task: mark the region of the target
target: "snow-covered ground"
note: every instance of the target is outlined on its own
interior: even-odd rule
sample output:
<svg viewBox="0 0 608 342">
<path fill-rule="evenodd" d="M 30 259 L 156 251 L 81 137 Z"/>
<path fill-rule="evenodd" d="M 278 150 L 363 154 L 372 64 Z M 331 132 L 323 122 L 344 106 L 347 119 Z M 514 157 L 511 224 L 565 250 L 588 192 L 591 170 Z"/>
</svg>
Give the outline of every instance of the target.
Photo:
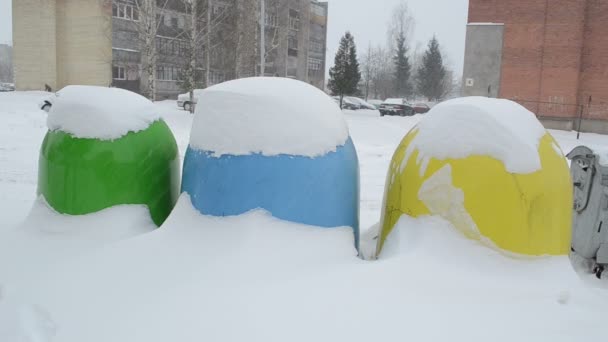
<svg viewBox="0 0 608 342">
<path fill-rule="evenodd" d="M 163 228 L 154 230 L 142 206 L 119 206 L 85 217 L 68 217 L 51 212 L 36 196 L 38 151 L 46 130 L 46 113 L 36 108 L 44 93 L 0 93 L 0 342 L 8 341 L 114 341 L 407 341 L 601 341 L 605 339 L 605 316 L 608 311 L 608 289 L 599 288 L 591 279 L 581 280 L 572 270 L 566 257 L 519 258 L 505 255 L 461 236 L 446 221 L 431 217 L 415 219 L 403 217 L 389 240 L 379 261 L 363 261 L 357 257 L 349 229 L 322 229 L 279 221 L 261 210 L 226 219 L 204 217 L 194 210 L 184 195 Z M 379 220 L 386 173 L 394 148 L 421 117 L 380 117 L 377 111 L 344 111 L 359 156 L 361 172 L 361 225 L 363 233 Z M 173 131 L 183 158 L 188 142 L 193 116 L 176 108 L 175 100 L 155 104 Z M 573 132 L 551 131 L 566 153 L 578 144 L 608 145 L 608 136 L 584 134 L 579 142 Z"/>
</svg>

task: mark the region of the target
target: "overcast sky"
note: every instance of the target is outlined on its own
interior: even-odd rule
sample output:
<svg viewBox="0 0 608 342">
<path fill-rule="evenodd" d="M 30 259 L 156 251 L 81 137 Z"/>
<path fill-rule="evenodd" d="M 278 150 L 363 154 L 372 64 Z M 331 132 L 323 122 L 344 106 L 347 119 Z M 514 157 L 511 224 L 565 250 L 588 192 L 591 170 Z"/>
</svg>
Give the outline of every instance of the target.
<svg viewBox="0 0 608 342">
<path fill-rule="evenodd" d="M 0 0 L 0 44 L 12 43 L 12 26 L 11 15 L 12 17 L 11 4 L 12 0 Z"/>
<path fill-rule="evenodd" d="M 422 42 L 424 48 L 435 33 L 441 46 L 448 56 L 448 63 L 457 75 L 461 75 L 463 66 L 466 27 L 468 11 L 468 0 L 327 0 L 329 4 L 328 45 L 328 66 L 333 65 L 333 61 L 339 42 L 340 37 L 348 30 L 354 35 L 359 55 L 365 52 L 370 43 L 374 46 L 387 43 L 387 23 L 389 22 L 391 9 L 402 1 L 406 2 L 415 21 L 413 40 Z M 415 42 L 412 42 L 411 47 L 415 47 Z"/>
<path fill-rule="evenodd" d="M 328 67 L 332 65 L 335 53 L 341 36 L 349 29 L 354 36 L 360 54 L 364 52 L 369 44 L 376 45 L 386 43 L 386 27 L 389 20 L 391 9 L 401 1 L 406 1 L 416 22 L 413 39 L 422 42 L 423 47 L 435 33 L 444 50 L 448 55 L 448 63 L 458 76 L 462 73 L 467 16 L 468 0 L 327 0 L 329 4 L 328 47 Z M 0 43 L 8 43 L 12 42 L 11 15 L 11 0 L 0 0 Z"/>
</svg>

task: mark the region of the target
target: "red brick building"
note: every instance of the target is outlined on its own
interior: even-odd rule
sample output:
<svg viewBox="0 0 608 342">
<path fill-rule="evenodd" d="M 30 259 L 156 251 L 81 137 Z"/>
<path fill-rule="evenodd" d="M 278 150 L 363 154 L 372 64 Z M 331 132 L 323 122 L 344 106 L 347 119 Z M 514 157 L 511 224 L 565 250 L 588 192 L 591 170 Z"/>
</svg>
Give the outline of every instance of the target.
<svg viewBox="0 0 608 342">
<path fill-rule="evenodd" d="M 463 91 L 465 95 L 486 95 L 517 100 L 538 115 L 547 126 L 566 129 L 577 128 L 579 113 L 583 115 L 582 130 L 606 133 L 608 129 L 608 0 L 469 0 L 469 10 Z"/>
</svg>

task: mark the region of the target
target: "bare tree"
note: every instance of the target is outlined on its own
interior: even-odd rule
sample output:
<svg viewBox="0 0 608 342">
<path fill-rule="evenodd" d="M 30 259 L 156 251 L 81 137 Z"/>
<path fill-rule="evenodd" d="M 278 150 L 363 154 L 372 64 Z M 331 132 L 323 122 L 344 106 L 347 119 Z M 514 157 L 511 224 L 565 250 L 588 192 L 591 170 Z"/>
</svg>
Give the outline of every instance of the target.
<svg viewBox="0 0 608 342">
<path fill-rule="evenodd" d="M 283 13 L 287 13 L 289 6 L 288 1 L 282 0 L 265 0 L 266 3 L 264 17 L 265 15 L 265 39 L 260 39 L 260 45 L 264 40 L 264 56 L 263 60 L 265 61 L 269 60 L 271 56 L 277 52 L 282 43 L 287 40 L 289 31 L 288 26 L 280 25 L 280 21 L 279 16 Z M 260 72 L 261 76 L 264 76 L 262 72 L 263 68 L 260 68 Z"/>
<path fill-rule="evenodd" d="M 377 53 L 378 59 L 379 69 L 377 79 L 379 94 L 385 98 L 396 96 L 393 76 L 394 70 L 393 55 L 391 51 L 392 50 L 380 48 Z"/>
<path fill-rule="evenodd" d="M 7 82 L 12 83 L 14 78 L 13 77 L 12 50 L 12 47 L 8 45 L 0 45 L 0 82 Z"/>
<path fill-rule="evenodd" d="M 408 46 L 415 28 L 415 21 L 407 5 L 406 1 L 402 0 L 393 10 L 388 24 L 387 33 L 387 40 L 388 46 L 393 53 L 396 48 L 396 44 L 397 40 L 400 36 L 404 37 Z"/>
<path fill-rule="evenodd" d="M 394 95 L 394 84 L 393 80 L 394 66 L 392 55 L 389 50 L 381 46 L 374 47 L 376 48 L 369 47 L 367 52 L 363 59 L 363 78 L 365 82 L 367 97 L 371 95 L 376 99 L 380 98 L 385 99 Z"/>
<path fill-rule="evenodd" d="M 382 87 L 383 79 L 389 80 L 390 75 L 392 71 L 392 64 L 390 58 L 390 56 L 385 49 L 380 46 L 373 48 L 370 43 L 366 52 L 362 58 L 362 78 L 364 82 L 366 101 L 373 93 L 373 98 L 377 99 L 380 94 L 379 89 Z"/>
<path fill-rule="evenodd" d="M 370 84 L 372 78 L 374 65 L 373 62 L 374 57 L 372 48 L 370 43 L 366 52 L 362 56 L 361 69 L 362 79 L 364 83 L 365 90 L 364 92 L 366 101 L 369 97 Z"/>
<path fill-rule="evenodd" d="M 229 17 L 231 12 L 235 10 L 234 6 L 225 3 L 221 6 L 215 6 L 215 0 L 181 0 L 188 14 L 189 21 L 187 29 L 183 31 L 174 38 L 187 41 L 186 58 L 187 62 L 185 66 L 183 76 L 185 79 L 182 84 L 189 93 L 190 102 L 194 104 L 194 90 L 200 82 L 197 76 L 198 65 L 204 60 L 205 77 L 202 81 L 202 87 L 208 87 L 210 84 L 211 60 L 212 40 L 212 36 L 221 24 Z M 192 113 L 194 108 L 191 105 L 190 109 Z M 213 10 L 217 8 L 220 10 Z"/>
<path fill-rule="evenodd" d="M 460 82 L 455 78 L 452 70 L 446 68 L 446 72 L 443 81 L 443 92 L 440 97 L 440 99 L 448 99 L 454 97 L 460 96 L 459 91 Z"/>
<path fill-rule="evenodd" d="M 147 84 L 145 92 L 149 99 L 153 101 L 156 100 L 156 74 L 158 54 L 156 46 L 156 37 L 162 22 L 157 20 L 157 14 L 165 9 L 170 0 L 132 0 L 137 12 L 137 21 L 133 21 L 138 35 L 143 52 L 142 59 L 145 66 L 147 79 Z"/>
<path fill-rule="evenodd" d="M 389 50 L 392 54 L 395 65 L 393 79 L 395 96 L 404 97 L 410 97 L 413 92 L 413 86 L 411 80 L 411 64 L 409 50 L 410 41 L 413 33 L 415 24 L 414 19 L 410 12 L 405 0 L 403 0 L 394 7 L 387 29 L 387 38 Z"/>
<path fill-rule="evenodd" d="M 393 80 L 394 66 L 392 55 L 389 50 L 381 46 L 374 47 L 369 46 L 366 52 L 363 56 L 361 65 L 362 69 L 362 78 L 364 82 L 366 100 L 371 97 L 375 99 L 381 98 L 384 99 L 394 96 L 394 84 Z"/>
<path fill-rule="evenodd" d="M 257 12 L 257 0 L 235 0 L 236 4 L 236 30 L 235 51 L 236 55 L 234 67 L 235 67 L 235 78 L 248 77 L 256 74 L 256 68 L 258 52 L 258 24 L 255 16 L 250 14 Z"/>
<path fill-rule="evenodd" d="M 442 45 L 440 49 L 444 65 L 446 71 L 444 79 L 444 91 L 442 95 L 441 94 L 441 99 L 447 99 L 460 96 L 461 79 L 456 75 L 454 71 L 451 67 L 452 64 L 451 59 L 444 46 Z"/>
</svg>

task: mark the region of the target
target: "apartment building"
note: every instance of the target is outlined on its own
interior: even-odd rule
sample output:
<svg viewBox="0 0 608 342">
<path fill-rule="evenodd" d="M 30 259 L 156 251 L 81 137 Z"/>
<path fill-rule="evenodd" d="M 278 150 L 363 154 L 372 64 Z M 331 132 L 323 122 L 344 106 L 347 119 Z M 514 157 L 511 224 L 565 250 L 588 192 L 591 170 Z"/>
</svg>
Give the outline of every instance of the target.
<svg viewBox="0 0 608 342">
<path fill-rule="evenodd" d="M 156 10 L 155 18 L 156 30 L 156 36 L 154 42 L 156 50 L 156 70 L 154 71 L 156 95 L 157 99 L 175 98 L 175 96 L 183 91 L 181 84 L 184 68 L 189 62 L 189 42 L 185 39 L 191 18 L 183 1 L 156 2 L 161 5 Z M 146 58 L 143 52 L 145 37 L 142 32 L 144 23 L 140 19 L 140 15 L 137 4 L 131 0 L 113 0 L 112 5 L 112 86 L 118 87 L 141 93 L 146 93 L 148 79 Z M 197 65 L 201 66 L 203 62 L 202 57 L 197 59 Z"/>
<path fill-rule="evenodd" d="M 59 89 L 68 84 L 87 84 L 119 87 L 142 93 L 146 92 L 148 79 L 147 74 L 148 68 L 143 50 L 144 38 L 141 32 L 142 16 L 134 0 L 13 0 L 13 20 L 15 79 L 17 89 L 23 90 L 51 88 Z M 196 48 L 196 82 L 198 88 L 232 79 L 261 74 L 260 40 L 260 0 L 204 0 L 199 5 L 206 12 L 209 7 L 209 15 L 201 15 L 197 22 L 205 39 L 201 39 Z M 323 89 L 325 84 L 325 60 L 328 8 L 327 3 L 310 0 L 265 0 L 265 33 L 266 60 L 264 74 L 268 76 L 290 77 L 304 81 Z M 155 40 L 156 54 L 155 86 L 157 99 L 174 98 L 183 91 L 184 71 L 189 62 L 190 45 L 187 39 L 192 17 L 184 0 L 157 1 L 156 16 L 157 31 Z"/>
</svg>

